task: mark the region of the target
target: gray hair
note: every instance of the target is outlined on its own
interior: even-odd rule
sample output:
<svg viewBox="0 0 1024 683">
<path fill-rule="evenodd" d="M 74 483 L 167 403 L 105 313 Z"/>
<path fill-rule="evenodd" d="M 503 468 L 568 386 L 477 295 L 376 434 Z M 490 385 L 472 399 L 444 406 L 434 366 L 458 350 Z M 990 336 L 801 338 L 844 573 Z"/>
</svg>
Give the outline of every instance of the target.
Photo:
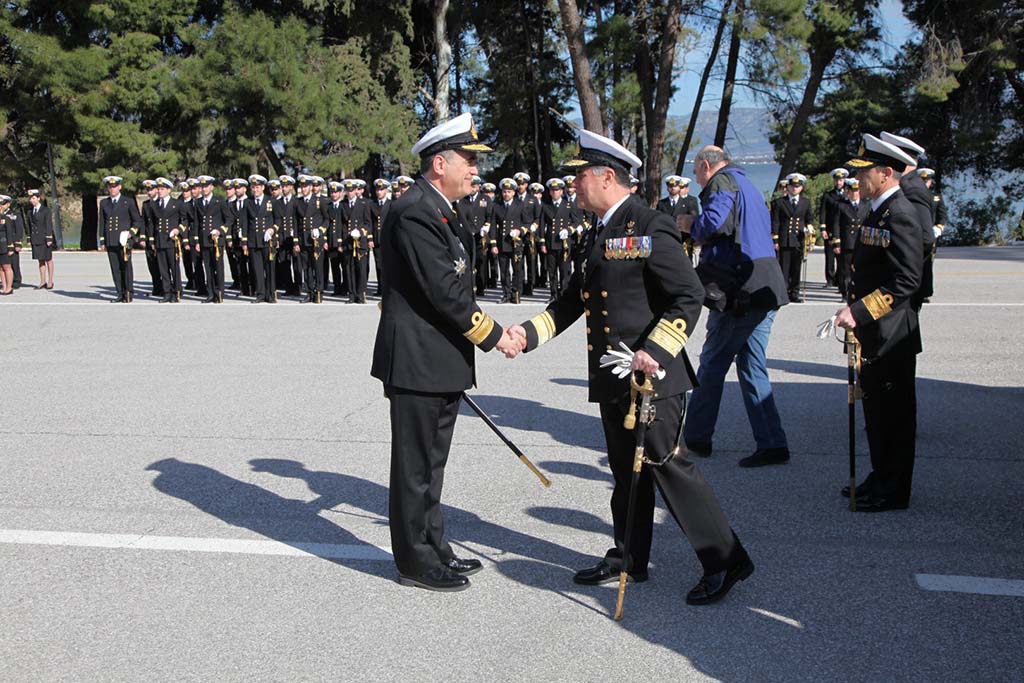
<svg viewBox="0 0 1024 683">
<path fill-rule="evenodd" d="M 707 145 L 696 154 L 695 161 L 706 161 L 710 166 L 714 166 L 722 162 L 727 162 L 731 161 L 731 157 L 725 149 L 712 145 Z"/>
<path fill-rule="evenodd" d="M 594 175 L 601 175 L 610 170 L 613 172 L 616 183 L 617 184 L 627 189 L 631 187 L 630 174 L 626 171 L 616 166 L 610 166 L 594 165 L 589 167 Z"/>
<path fill-rule="evenodd" d="M 451 162 L 456 153 L 455 150 L 448 149 L 423 157 L 420 163 L 420 175 L 426 175 L 432 171 L 433 159 L 437 156 L 442 156 L 446 162 Z"/>
</svg>

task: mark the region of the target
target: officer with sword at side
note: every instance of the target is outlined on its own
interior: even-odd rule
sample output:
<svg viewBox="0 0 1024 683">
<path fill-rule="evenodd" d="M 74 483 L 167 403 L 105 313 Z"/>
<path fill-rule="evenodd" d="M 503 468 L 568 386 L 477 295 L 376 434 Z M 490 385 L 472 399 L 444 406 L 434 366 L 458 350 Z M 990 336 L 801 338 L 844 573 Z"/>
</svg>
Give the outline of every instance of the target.
<svg viewBox="0 0 1024 683">
<path fill-rule="evenodd" d="M 647 580 L 652 535 L 656 483 L 668 508 L 691 543 L 703 567 L 703 576 L 686 596 L 687 604 L 700 605 L 720 601 L 736 583 L 750 576 L 755 567 L 728 522 L 712 490 L 680 443 L 683 396 L 694 384 L 694 374 L 683 348 L 699 317 L 705 291 L 682 247 L 680 232 L 671 218 L 631 199 L 629 177 L 642 161 L 614 140 L 582 130 L 578 157 L 565 165 L 576 173 L 575 183 L 580 207 L 595 212 L 599 219 L 594 229 L 585 232 L 585 258 L 560 298 L 531 320 L 511 328 L 511 333 L 526 340 L 525 352 L 531 352 L 571 326 L 581 315 L 585 316 L 589 373 L 589 401 L 599 403 L 614 483 L 611 504 L 614 527 L 614 545 L 596 565 L 576 572 L 574 582 L 589 585 L 628 580 L 638 582 Z M 631 398 L 631 374 L 642 372 L 641 386 L 648 399 L 647 415 L 636 416 L 637 402 Z M 644 449 L 640 464 L 633 457 Z M 613 363 L 614 373 L 602 366 Z M 652 409 L 656 418 L 648 422 Z"/>
</svg>

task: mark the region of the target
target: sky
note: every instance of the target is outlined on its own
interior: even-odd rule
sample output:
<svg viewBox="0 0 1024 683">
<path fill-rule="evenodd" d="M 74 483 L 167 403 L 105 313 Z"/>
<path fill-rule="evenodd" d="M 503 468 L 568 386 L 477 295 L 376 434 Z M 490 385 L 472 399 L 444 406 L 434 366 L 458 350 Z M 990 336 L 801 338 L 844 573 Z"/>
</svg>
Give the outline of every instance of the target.
<svg viewBox="0 0 1024 683">
<path fill-rule="evenodd" d="M 700 79 L 700 73 L 705 66 L 714 32 L 710 32 L 700 46 L 686 55 L 682 64 L 684 71 L 676 85 L 678 89 L 670 105 L 669 112 L 671 116 L 689 117 L 692 109 Z M 880 0 L 883 56 L 893 54 L 915 31 L 915 27 L 904 17 L 900 0 Z M 705 93 L 702 109 L 713 111 L 717 109 L 721 93 L 721 82 L 710 82 Z M 740 86 L 734 93 L 733 107 L 763 107 L 752 92 Z M 723 70 L 726 60 L 728 41 L 728 34 L 726 34 L 717 59 Z M 744 78 L 741 65 L 738 78 Z"/>
</svg>

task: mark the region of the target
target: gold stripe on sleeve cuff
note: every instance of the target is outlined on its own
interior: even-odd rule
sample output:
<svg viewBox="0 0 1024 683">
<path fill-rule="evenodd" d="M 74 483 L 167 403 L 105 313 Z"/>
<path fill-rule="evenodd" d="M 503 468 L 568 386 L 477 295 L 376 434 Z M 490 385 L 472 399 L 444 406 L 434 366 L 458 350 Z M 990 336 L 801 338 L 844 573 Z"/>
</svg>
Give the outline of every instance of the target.
<svg viewBox="0 0 1024 683">
<path fill-rule="evenodd" d="M 865 296 L 862 300 L 869 314 L 876 320 L 891 312 L 892 310 L 893 297 L 889 294 L 884 294 L 877 289 Z"/>
<path fill-rule="evenodd" d="M 475 345 L 479 345 L 489 336 L 495 324 L 493 318 L 489 315 L 481 311 L 478 311 L 473 314 L 471 319 L 473 326 L 467 331 L 462 334 Z"/>
<path fill-rule="evenodd" d="M 688 336 L 685 332 L 686 328 L 686 322 L 681 318 L 670 321 L 661 319 L 648 338 L 672 356 L 677 356 L 681 351 L 685 344 L 688 340 Z"/>
<path fill-rule="evenodd" d="M 549 311 L 545 311 L 530 320 L 536 330 L 538 339 L 537 344 L 539 346 L 545 343 L 555 336 L 557 331 L 553 317 Z"/>
</svg>

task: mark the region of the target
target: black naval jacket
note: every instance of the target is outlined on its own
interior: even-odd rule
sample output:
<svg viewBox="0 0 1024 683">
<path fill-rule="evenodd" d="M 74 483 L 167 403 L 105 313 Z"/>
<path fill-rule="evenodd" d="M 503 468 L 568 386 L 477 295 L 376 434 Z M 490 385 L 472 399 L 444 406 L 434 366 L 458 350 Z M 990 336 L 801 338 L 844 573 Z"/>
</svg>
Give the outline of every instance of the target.
<svg viewBox="0 0 1024 683">
<path fill-rule="evenodd" d="M 198 238 L 197 244 L 204 248 L 214 248 L 214 243 L 211 233 L 214 229 L 221 231 L 218 241 L 222 246 L 232 224 L 232 216 L 225 200 L 215 196 L 211 196 L 208 204 L 204 207 L 204 197 L 192 200 L 195 219 L 194 238 Z"/>
<path fill-rule="evenodd" d="M 559 252 L 571 250 L 573 238 L 576 226 L 582 223 L 577 211 L 563 198 L 557 207 L 549 200 L 542 204 L 540 236 L 543 245 L 550 251 Z M 562 229 L 568 230 L 568 234 L 564 242 L 559 236 Z"/>
<path fill-rule="evenodd" d="M 858 240 L 861 227 L 870 213 L 870 202 L 863 199 L 859 200 L 858 204 L 855 208 L 852 203 L 844 199 L 842 203 L 836 203 L 834 211 L 831 215 L 832 222 L 824 228 L 830 233 L 830 245 L 833 249 L 838 246 L 844 253 L 853 251 Z"/>
<path fill-rule="evenodd" d="M 780 248 L 803 248 L 806 227 L 814 224 L 810 201 L 801 194 L 794 207 L 791 196 L 784 196 L 776 199 L 771 213 L 773 238 Z"/>
<path fill-rule="evenodd" d="M 819 203 L 819 211 L 820 229 L 829 233 L 830 240 L 834 237 L 833 231 L 835 223 L 838 219 L 839 206 L 840 207 L 848 202 L 842 192 L 834 188 L 822 194 Z"/>
<path fill-rule="evenodd" d="M 311 194 L 308 200 L 302 196 L 295 200 L 295 212 L 297 227 L 297 238 L 301 246 L 305 248 L 322 248 L 327 239 L 326 228 L 328 221 L 327 200 L 315 194 Z M 313 230 L 319 230 L 319 237 L 313 238 Z"/>
<path fill-rule="evenodd" d="M 288 201 L 285 200 L 284 195 L 279 199 L 273 201 L 274 221 L 277 228 L 277 238 L 280 245 L 290 249 L 292 245 L 291 242 L 297 235 L 297 223 L 296 202 L 301 200 L 293 193 Z"/>
<path fill-rule="evenodd" d="M 155 249 L 169 249 L 175 246 L 174 240 L 170 236 L 170 232 L 177 227 L 179 231 L 179 241 L 183 246 L 186 242 L 187 222 L 185 214 L 187 210 L 182 201 L 168 196 L 166 208 L 160 208 L 160 198 L 151 201 L 149 207 L 151 214 L 151 231 L 150 238 Z"/>
<path fill-rule="evenodd" d="M 567 329 L 582 315 L 586 315 L 590 402 L 606 402 L 618 400 L 629 392 L 629 377 L 619 379 L 607 368 L 600 368 L 600 359 L 608 350 L 620 350 L 619 341 L 633 350 L 645 349 L 666 371 L 665 379 L 653 381 L 657 395 L 663 398 L 681 394 L 695 386 L 695 375 L 683 348 L 701 313 L 704 289 L 683 247 L 679 231 L 671 218 L 636 201 L 627 200 L 614 214 L 600 233 L 595 235 L 596 229 L 586 230 L 586 261 L 583 268 L 574 272 L 563 295 L 549 306 L 546 311 L 524 324 L 528 341 L 527 351 L 531 351 Z M 615 252 L 608 240 L 630 238 L 640 244 L 642 237 L 650 237 L 649 253 L 641 252 L 632 256 Z"/>
<path fill-rule="evenodd" d="M 246 213 L 245 223 L 247 232 L 244 240 L 250 248 L 263 249 L 268 248 L 268 243 L 264 236 L 267 229 L 274 229 L 275 234 L 271 236 L 272 241 L 277 239 L 277 226 L 275 222 L 275 201 L 269 196 L 264 194 L 258 206 L 255 197 L 247 197 L 245 205 Z"/>
<path fill-rule="evenodd" d="M 384 226 L 380 248 L 383 265 L 381 316 L 376 336 L 371 374 L 388 387 L 431 393 L 453 393 L 463 391 L 475 385 L 475 345 L 487 352 L 499 342 L 503 328 L 478 307 L 474 297 L 473 250 L 468 231 L 459 227 L 458 220 L 439 193 L 421 176 L 391 208 Z"/>
<path fill-rule="evenodd" d="M 672 205 L 670 196 L 663 197 L 657 204 L 657 210 L 674 218 L 683 215 L 693 215 L 695 216 L 699 214 L 699 207 L 697 199 L 691 195 L 678 198 L 674 207 Z"/>
<path fill-rule="evenodd" d="M 101 249 L 108 245 L 111 249 L 120 247 L 120 232 L 127 229 L 131 234 L 129 241 L 129 246 L 139 234 L 143 227 L 141 215 L 134 199 L 120 194 L 116 203 L 109 197 L 103 198 L 100 203 L 99 212 L 99 245 Z"/>
<path fill-rule="evenodd" d="M 911 305 L 911 297 L 920 285 L 923 268 L 923 256 L 917 217 L 914 208 L 901 191 L 897 191 L 883 202 L 877 210 L 871 212 L 863 226 L 853 256 L 853 303 L 850 308 L 857 325 L 854 331 L 862 346 L 862 355 L 866 361 L 895 352 L 913 354 L 922 352 L 918 315 Z"/>
<path fill-rule="evenodd" d="M 524 242 L 528 237 L 528 227 L 524 226 L 524 220 L 522 208 L 522 204 L 516 202 L 514 198 L 507 207 L 503 199 L 494 201 L 492 208 L 492 226 L 490 234 L 492 246 L 498 246 L 500 253 L 512 254 L 516 252 L 522 252 Z M 518 229 L 520 232 L 517 243 L 509 233 L 514 229 Z"/>
<path fill-rule="evenodd" d="M 390 199 L 385 199 L 382 205 L 380 200 L 375 198 L 371 200 L 365 200 L 369 208 L 370 220 L 370 239 L 378 248 L 381 234 L 381 230 L 389 212 L 392 202 Z"/>
<path fill-rule="evenodd" d="M 13 252 L 15 248 L 15 243 L 20 241 L 21 237 L 18 233 L 17 223 L 12 214 L 7 213 L 5 214 L 0 214 L 0 256 L 7 256 L 9 252 Z"/>
<path fill-rule="evenodd" d="M 28 222 L 30 246 L 45 246 L 48 239 L 54 247 L 56 246 L 50 211 L 48 207 L 41 204 L 35 214 L 31 208 L 28 210 Z"/>
</svg>

